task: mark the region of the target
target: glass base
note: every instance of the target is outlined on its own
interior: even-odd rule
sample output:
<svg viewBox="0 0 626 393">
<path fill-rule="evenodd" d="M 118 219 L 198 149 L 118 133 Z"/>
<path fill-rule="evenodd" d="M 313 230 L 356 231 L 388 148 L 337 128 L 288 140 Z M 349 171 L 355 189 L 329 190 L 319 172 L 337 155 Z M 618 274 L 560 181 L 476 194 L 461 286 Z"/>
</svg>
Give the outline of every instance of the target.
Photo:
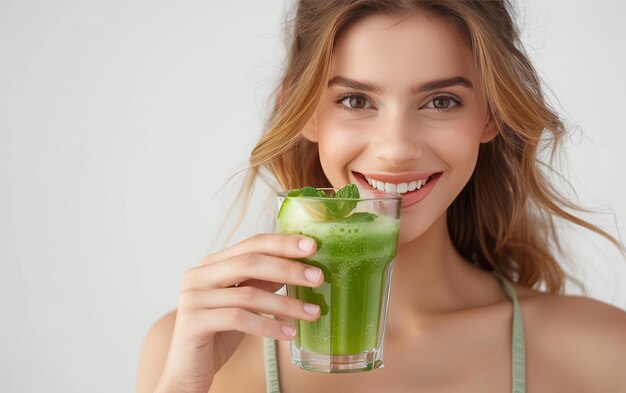
<svg viewBox="0 0 626 393">
<path fill-rule="evenodd" d="M 368 371 L 384 367 L 382 358 L 383 352 L 381 348 L 356 354 L 344 355 L 336 355 L 320 354 L 303 349 L 298 347 L 292 343 L 291 348 L 292 355 L 291 360 L 293 364 L 302 369 L 327 373 L 348 373 Z"/>
</svg>

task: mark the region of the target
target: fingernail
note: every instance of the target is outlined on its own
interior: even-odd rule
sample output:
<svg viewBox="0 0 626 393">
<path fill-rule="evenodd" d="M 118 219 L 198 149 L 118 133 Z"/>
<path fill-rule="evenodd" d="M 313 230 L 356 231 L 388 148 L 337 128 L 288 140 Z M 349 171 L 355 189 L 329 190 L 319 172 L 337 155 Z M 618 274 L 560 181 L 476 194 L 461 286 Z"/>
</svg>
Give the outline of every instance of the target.
<svg viewBox="0 0 626 393">
<path fill-rule="evenodd" d="M 282 332 L 287 336 L 290 337 L 294 337 L 296 333 L 295 329 L 287 325 L 282 325 L 281 328 Z"/>
<path fill-rule="evenodd" d="M 314 283 L 318 281 L 319 278 L 322 273 L 320 269 L 311 267 L 309 267 L 304 270 L 304 275 L 307 280 Z"/>
<path fill-rule="evenodd" d="M 315 315 L 317 314 L 320 308 L 319 306 L 315 304 L 305 303 L 303 306 L 304 309 L 308 314 Z"/>
<path fill-rule="evenodd" d="M 303 251 L 307 252 L 311 251 L 315 243 L 314 239 L 308 238 L 303 238 L 298 241 L 298 247 Z"/>
</svg>

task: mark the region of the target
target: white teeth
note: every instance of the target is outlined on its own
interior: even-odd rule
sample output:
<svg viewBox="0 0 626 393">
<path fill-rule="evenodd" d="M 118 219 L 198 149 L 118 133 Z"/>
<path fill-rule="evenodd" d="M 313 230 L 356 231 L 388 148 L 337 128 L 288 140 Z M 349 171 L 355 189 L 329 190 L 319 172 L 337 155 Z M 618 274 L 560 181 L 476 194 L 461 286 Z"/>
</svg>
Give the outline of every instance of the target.
<svg viewBox="0 0 626 393">
<path fill-rule="evenodd" d="M 396 192 L 401 194 L 419 189 L 424 185 L 425 185 L 428 179 L 422 179 L 405 183 L 393 184 L 395 183 L 387 183 L 383 182 L 373 179 L 365 177 L 367 181 L 372 187 L 385 192 Z"/>
<path fill-rule="evenodd" d="M 385 192 L 396 192 L 396 184 L 389 183 L 385 183 Z"/>
</svg>

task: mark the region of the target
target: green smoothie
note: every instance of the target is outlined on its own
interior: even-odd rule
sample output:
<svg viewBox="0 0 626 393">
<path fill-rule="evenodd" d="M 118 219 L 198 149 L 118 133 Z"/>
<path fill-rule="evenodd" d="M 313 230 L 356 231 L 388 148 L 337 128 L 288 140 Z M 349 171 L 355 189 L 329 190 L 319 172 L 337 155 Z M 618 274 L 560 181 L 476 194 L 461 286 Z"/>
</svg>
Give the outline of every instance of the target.
<svg viewBox="0 0 626 393">
<path fill-rule="evenodd" d="M 277 222 L 279 233 L 295 233 L 314 238 L 317 242 L 317 252 L 310 258 L 298 260 L 321 268 L 324 273 L 324 282 L 318 289 L 288 285 L 288 295 L 310 303 L 318 304 L 321 309 L 321 317 L 313 322 L 296 320 L 297 336 L 294 340 L 294 344 L 306 351 L 329 355 L 351 355 L 374 350 L 380 347 L 384 320 L 388 298 L 386 290 L 390 278 L 393 262 L 396 255 L 399 219 L 390 216 L 369 214 L 374 218 L 362 221 L 310 219 L 292 214 L 285 217 L 279 217 Z"/>
</svg>

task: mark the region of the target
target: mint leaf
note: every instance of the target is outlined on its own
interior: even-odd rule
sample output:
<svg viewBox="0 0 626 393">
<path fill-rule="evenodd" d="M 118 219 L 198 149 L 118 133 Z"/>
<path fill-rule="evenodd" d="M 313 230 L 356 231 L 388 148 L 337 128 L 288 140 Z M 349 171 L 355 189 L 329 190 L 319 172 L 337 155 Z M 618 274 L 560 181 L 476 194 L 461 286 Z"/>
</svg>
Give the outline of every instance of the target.
<svg viewBox="0 0 626 393">
<path fill-rule="evenodd" d="M 334 198 L 344 198 L 355 199 L 353 200 L 339 201 L 331 200 L 325 201 L 328 213 L 328 218 L 332 220 L 339 220 L 347 216 L 357 205 L 357 200 L 360 196 L 357 186 L 354 184 L 348 184 L 336 192 Z"/>
<path fill-rule="evenodd" d="M 349 184 L 338 190 L 334 197 L 337 198 L 347 198 L 358 199 L 360 198 L 360 194 L 356 185 L 354 184 Z"/>
<path fill-rule="evenodd" d="M 364 212 L 357 212 L 343 218 L 339 221 L 343 223 L 361 223 L 370 222 L 374 221 L 377 217 L 377 215 L 375 214 Z"/>
<path fill-rule="evenodd" d="M 323 197 L 321 198 L 327 197 L 325 193 L 313 187 L 308 186 L 303 188 L 297 189 L 291 191 L 286 195 L 289 197 Z"/>
<path fill-rule="evenodd" d="M 328 220 L 339 220 L 346 219 L 350 212 L 357 206 L 357 201 L 360 197 L 359 190 L 355 184 L 348 184 L 336 192 L 334 198 L 331 198 L 324 192 L 313 187 L 308 186 L 303 188 L 293 190 L 288 193 L 286 197 L 303 197 L 326 198 L 322 201 L 326 209 L 326 216 Z M 365 222 L 372 221 L 376 216 L 369 213 L 364 213 L 374 217 L 367 217 L 356 212 L 350 220 L 357 220 L 353 222 Z M 354 199 L 341 201 L 333 200 L 335 198 L 340 199 Z"/>
</svg>

